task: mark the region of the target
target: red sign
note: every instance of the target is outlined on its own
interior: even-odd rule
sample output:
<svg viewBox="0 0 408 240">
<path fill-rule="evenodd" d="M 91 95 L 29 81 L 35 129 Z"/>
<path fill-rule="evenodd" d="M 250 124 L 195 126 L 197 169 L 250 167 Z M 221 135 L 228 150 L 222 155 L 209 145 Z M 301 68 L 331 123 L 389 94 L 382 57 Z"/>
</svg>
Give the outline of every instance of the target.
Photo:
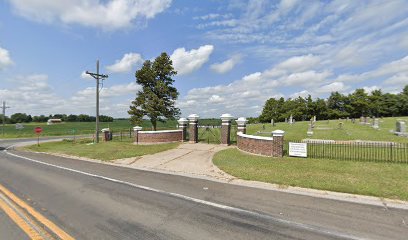
<svg viewBox="0 0 408 240">
<path fill-rule="evenodd" d="M 34 129 L 37 134 L 40 134 L 41 133 L 43 129 L 41 127 L 37 127 Z"/>
</svg>

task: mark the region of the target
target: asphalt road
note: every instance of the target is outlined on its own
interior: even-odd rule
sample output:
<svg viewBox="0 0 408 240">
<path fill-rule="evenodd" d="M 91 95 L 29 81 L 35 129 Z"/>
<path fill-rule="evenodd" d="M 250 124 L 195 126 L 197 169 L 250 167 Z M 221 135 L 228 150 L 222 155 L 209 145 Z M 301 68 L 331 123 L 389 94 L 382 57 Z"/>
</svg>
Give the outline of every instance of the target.
<svg viewBox="0 0 408 240">
<path fill-rule="evenodd" d="M 35 209 L 76 239 L 405 239 L 408 235 L 408 210 L 397 209 L 330 200 L 281 192 L 239 186 L 191 178 L 136 170 L 34 153 L 25 153 L 9 150 L 8 153 L 0 151 L 0 184 L 25 201 Z M 10 239 L 23 239 L 21 230 L 0 213 L 0 232 Z M 0 145 L 4 148 L 16 143 L 15 141 L 0 141 Z"/>
</svg>

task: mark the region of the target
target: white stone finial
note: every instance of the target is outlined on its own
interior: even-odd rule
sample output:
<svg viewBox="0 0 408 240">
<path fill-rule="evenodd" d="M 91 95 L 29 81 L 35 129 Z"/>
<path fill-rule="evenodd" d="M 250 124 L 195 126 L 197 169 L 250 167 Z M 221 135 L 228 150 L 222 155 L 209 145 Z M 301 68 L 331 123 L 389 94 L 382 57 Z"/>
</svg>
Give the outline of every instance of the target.
<svg viewBox="0 0 408 240">
<path fill-rule="evenodd" d="M 239 117 L 236 121 L 237 124 L 240 125 L 244 125 L 249 121 L 244 117 Z"/>
<path fill-rule="evenodd" d="M 274 130 L 276 131 L 272 131 L 272 135 L 275 137 L 279 137 L 284 136 L 285 131 L 281 130 Z"/>
<path fill-rule="evenodd" d="M 188 123 L 188 119 L 184 118 L 180 118 L 179 120 L 176 121 L 181 125 L 184 125 Z"/>
<path fill-rule="evenodd" d="M 142 127 L 140 126 L 137 126 L 133 127 L 134 132 L 135 131 L 139 131 L 142 130 Z"/>
<path fill-rule="evenodd" d="M 197 121 L 199 119 L 199 115 L 197 114 L 192 114 L 188 116 L 188 120 L 193 121 Z"/>
<path fill-rule="evenodd" d="M 234 118 L 231 114 L 225 113 L 227 114 L 222 114 L 220 117 L 222 121 L 230 121 Z"/>
</svg>

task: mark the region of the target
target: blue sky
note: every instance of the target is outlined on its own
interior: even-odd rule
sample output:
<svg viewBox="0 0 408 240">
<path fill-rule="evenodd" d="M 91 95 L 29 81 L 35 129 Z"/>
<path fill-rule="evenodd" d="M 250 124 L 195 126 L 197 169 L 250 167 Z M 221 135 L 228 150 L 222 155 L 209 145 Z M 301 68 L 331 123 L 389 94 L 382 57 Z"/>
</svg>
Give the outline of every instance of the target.
<svg viewBox="0 0 408 240">
<path fill-rule="evenodd" d="M 273 1 L 259 0 L 249 1 L 233 0 L 229 1 L 213 0 L 204 1 L 170 0 L 36 0 L 7 0 L 0 3 L 0 100 L 6 100 L 11 107 L 7 113 L 24 112 L 35 115 L 61 113 L 81 113 L 94 114 L 94 81 L 82 73 L 87 70 L 95 71 L 95 60 L 100 59 L 102 73 L 110 74 L 101 93 L 101 113 L 117 117 L 127 117 L 128 106 L 140 88 L 135 82 L 134 74 L 144 60 L 153 59 L 164 51 L 170 54 L 178 74 L 174 79 L 180 95 L 177 105 L 181 108 L 183 117 L 195 112 L 204 117 L 217 117 L 223 113 L 230 113 L 236 116 L 257 116 L 268 97 L 295 97 L 299 96 L 326 97 L 334 90 L 347 94 L 357 88 L 364 88 L 368 91 L 380 88 L 385 92 L 398 93 L 408 81 L 408 0 L 359 1 L 351 0 L 327 1 L 307 1 L 289 0 Z"/>
</svg>

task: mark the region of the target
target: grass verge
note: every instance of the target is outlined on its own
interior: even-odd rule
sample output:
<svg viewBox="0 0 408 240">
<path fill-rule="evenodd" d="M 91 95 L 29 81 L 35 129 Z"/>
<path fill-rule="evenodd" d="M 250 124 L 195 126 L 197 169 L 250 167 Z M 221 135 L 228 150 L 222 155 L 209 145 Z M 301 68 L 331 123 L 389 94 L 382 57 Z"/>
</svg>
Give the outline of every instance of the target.
<svg viewBox="0 0 408 240">
<path fill-rule="evenodd" d="M 114 141 L 108 142 L 102 142 L 98 144 L 91 144 L 84 140 L 74 143 L 71 141 L 63 140 L 65 141 L 42 143 L 40 146 L 34 145 L 23 147 L 23 149 L 32 151 L 65 154 L 74 156 L 83 157 L 107 161 L 124 158 L 135 157 L 169 150 L 177 147 L 180 143 L 172 143 L 149 145 L 135 145 L 130 142 L 118 142 Z"/>
<path fill-rule="evenodd" d="M 213 161 L 219 168 L 228 173 L 241 179 L 259 181 L 289 186 L 294 186 L 339 192 L 374 196 L 395 199 L 408 200 L 408 164 L 397 164 L 366 162 L 358 162 L 335 160 L 291 158 L 287 157 L 281 158 L 273 158 L 257 156 L 244 153 L 234 148 L 221 151 L 215 154 Z"/>
</svg>

